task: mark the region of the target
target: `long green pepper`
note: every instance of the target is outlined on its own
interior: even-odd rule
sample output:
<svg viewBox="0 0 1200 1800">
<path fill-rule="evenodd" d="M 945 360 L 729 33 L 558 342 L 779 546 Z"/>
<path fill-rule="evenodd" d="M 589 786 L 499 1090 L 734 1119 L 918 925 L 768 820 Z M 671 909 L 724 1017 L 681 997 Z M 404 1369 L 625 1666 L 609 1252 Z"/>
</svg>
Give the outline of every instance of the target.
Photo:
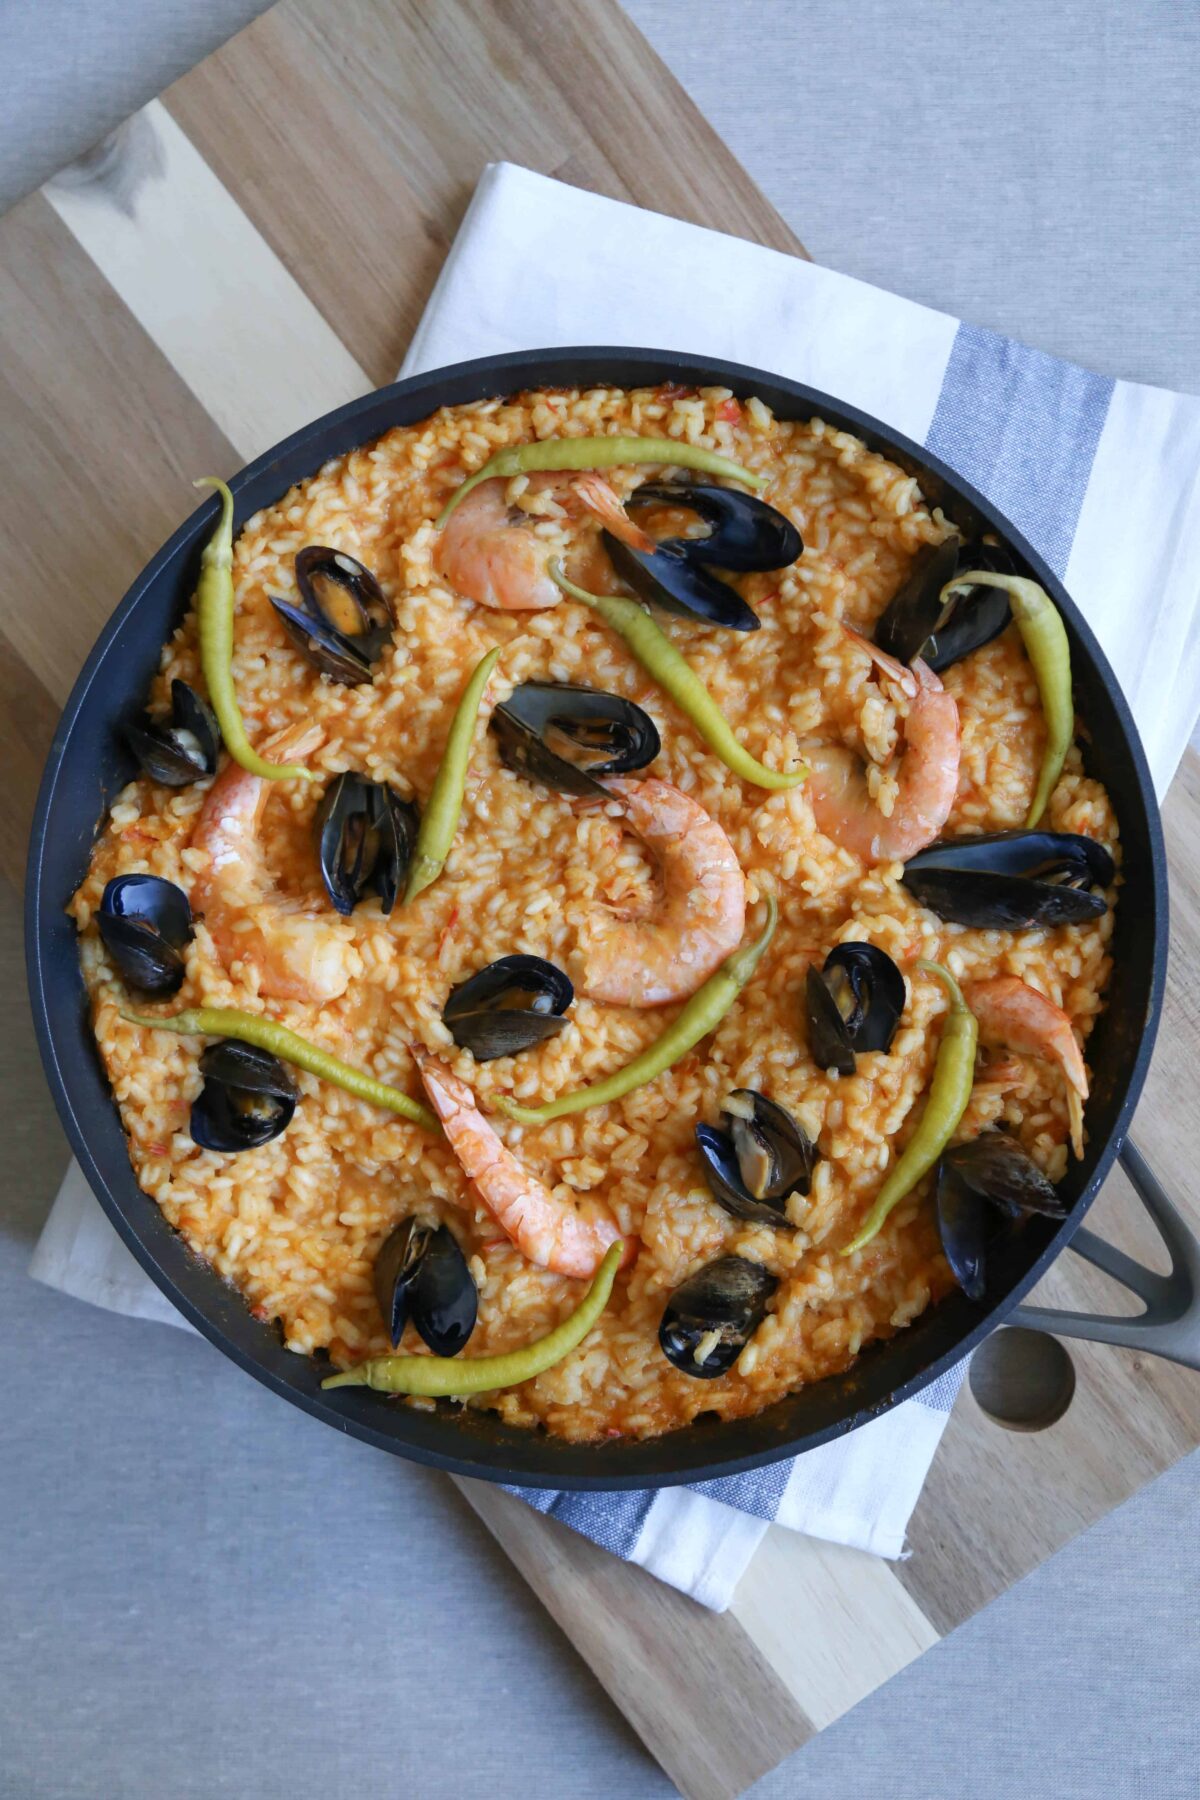
<svg viewBox="0 0 1200 1800">
<path fill-rule="evenodd" d="M 509 447 L 496 452 L 477 472 L 466 479 L 455 491 L 435 523 L 442 530 L 456 507 L 475 487 L 492 478 L 513 476 L 527 472 L 589 470 L 632 464 L 657 463 L 686 468 L 740 482 L 756 490 L 766 485 L 766 478 L 706 448 L 677 439 L 624 436 L 605 436 L 542 440 Z"/>
<path fill-rule="evenodd" d="M 962 1118 L 972 1093 L 978 1032 L 977 1022 L 952 974 L 936 962 L 918 961 L 916 967 L 939 978 L 946 985 L 951 1001 L 937 1055 L 932 1081 L 923 1114 L 910 1140 L 887 1177 L 857 1235 L 841 1252 L 845 1257 L 861 1249 L 875 1237 L 894 1208 L 936 1163 Z"/>
<path fill-rule="evenodd" d="M 217 490 L 222 504 L 217 526 L 202 552 L 196 600 L 201 667 L 226 748 L 236 763 L 264 779 L 315 778 L 312 771 L 300 765 L 278 765 L 261 758 L 250 744 L 241 715 L 232 672 L 235 600 L 232 572 L 233 499 L 228 485 L 217 477 L 199 478 L 193 486 Z"/>
<path fill-rule="evenodd" d="M 719 1025 L 754 972 L 773 937 L 779 912 L 773 895 L 766 896 L 767 922 L 758 938 L 734 951 L 687 1002 L 676 1019 L 643 1052 L 614 1074 L 586 1088 L 567 1093 L 536 1107 L 524 1107 L 502 1096 L 494 1096 L 494 1105 L 509 1117 L 524 1125 L 537 1125 L 617 1100 L 669 1070 L 701 1040 Z"/>
<path fill-rule="evenodd" d="M 150 1017 L 122 1012 L 120 1016 L 129 1023 L 177 1034 L 234 1039 L 259 1047 L 361 1099 L 391 1111 L 437 1135 L 442 1130 L 433 1112 L 397 1089 L 346 1064 L 275 1021 L 235 1009 L 201 1007 L 162 1017 Z"/>
<path fill-rule="evenodd" d="M 641 604 L 621 596 L 590 593 L 568 579 L 557 559 L 551 561 L 546 572 L 566 594 L 592 608 L 621 636 L 644 669 L 693 724 L 703 740 L 732 772 L 750 783 L 769 790 L 790 789 L 804 780 L 808 772 L 806 766 L 790 773 L 773 770 L 757 760 L 742 745 L 698 674 Z"/>
<path fill-rule="evenodd" d="M 455 712 L 443 757 L 421 818 L 404 898 L 406 904 L 434 882 L 441 873 L 455 836 L 462 806 L 473 737 L 484 690 L 503 648 L 497 645 L 482 658 L 465 687 Z"/>
<path fill-rule="evenodd" d="M 1042 586 L 1026 578 L 980 570 L 960 573 L 940 591 L 943 603 L 959 588 L 977 584 L 997 587 L 1008 593 L 1015 620 L 1038 685 L 1048 734 L 1036 789 L 1026 821 L 1026 829 L 1038 825 L 1059 778 L 1074 736 L 1074 713 L 1069 640 L 1060 614 Z"/>
</svg>

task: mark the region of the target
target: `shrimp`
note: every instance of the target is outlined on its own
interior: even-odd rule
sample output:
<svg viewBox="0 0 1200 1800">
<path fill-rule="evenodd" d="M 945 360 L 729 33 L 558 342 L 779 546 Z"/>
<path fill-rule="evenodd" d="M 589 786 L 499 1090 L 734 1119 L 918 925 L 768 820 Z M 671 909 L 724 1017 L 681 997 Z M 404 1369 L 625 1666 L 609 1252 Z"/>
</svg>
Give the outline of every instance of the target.
<svg viewBox="0 0 1200 1800">
<path fill-rule="evenodd" d="M 595 1273 L 609 1245 L 623 1235 L 607 1209 L 584 1214 L 559 1201 L 541 1181 L 526 1170 L 498 1136 L 480 1110 L 469 1087 L 433 1055 L 417 1050 L 415 1056 L 427 1096 L 444 1128 L 451 1149 L 483 1205 L 522 1254 L 537 1265 L 561 1275 L 588 1279 Z M 632 1260 L 637 1247 L 629 1242 L 621 1266 Z"/>
<path fill-rule="evenodd" d="M 463 597 L 496 610 L 543 610 L 561 603 L 564 595 L 547 573 L 548 545 L 535 531 L 537 518 L 506 502 L 507 479 L 495 478 L 479 484 L 452 514 L 442 534 L 437 556 L 438 571 Z M 532 475 L 526 491 L 551 493 L 568 504 L 575 499 L 632 547 L 651 551 L 655 544 L 626 514 L 613 488 L 595 471 L 568 477 L 555 471 Z"/>
<path fill-rule="evenodd" d="M 1067 1097 L 1072 1149 L 1077 1158 L 1083 1156 L 1083 1105 L 1089 1094 L 1088 1078 L 1082 1052 L 1068 1015 L 1037 990 L 1014 976 L 1002 976 L 972 984 L 965 992 L 968 1003 L 983 1031 L 996 1037 L 1013 1050 L 1041 1057 L 1058 1065 L 1068 1081 Z"/>
<path fill-rule="evenodd" d="M 357 954 L 341 922 L 282 898 L 274 890 L 257 832 L 274 783 L 248 772 L 231 759 L 218 775 L 205 800 L 192 839 L 192 847 L 205 853 L 209 863 L 193 884 L 192 902 L 204 919 L 222 963 L 229 970 L 236 960 L 255 970 L 262 995 L 318 1004 L 340 997 L 358 968 Z M 318 726 L 303 724 L 276 734 L 263 748 L 273 754 L 302 758 L 320 746 L 324 735 Z"/>
<path fill-rule="evenodd" d="M 851 629 L 845 632 L 908 697 L 910 705 L 904 729 L 905 747 L 898 770 L 898 790 L 892 813 L 886 817 L 869 796 L 859 759 L 843 746 L 820 746 L 804 753 L 810 769 L 808 784 L 817 829 L 841 847 L 871 863 L 906 860 L 937 837 L 951 810 L 957 790 L 960 755 L 960 735 L 957 705 L 933 671 L 918 658 L 910 670 Z"/>
<path fill-rule="evenodd" d="M 734 850 L 723 828 L 693 799 L 662 779 L 609 779 L 603 785 L 622 804 L 629 825 L 657 858 L 662 880 L 662 900 L 649 916 L 627 917 L 612 908 L 599 909 L 586 923 L 580 947 L 582 990 L 590 997 L 610 1004 L 649 1007 L 669 1004 L 692 995 L 741 942 L 745 920 L 745 881 Z"/>
</svg>

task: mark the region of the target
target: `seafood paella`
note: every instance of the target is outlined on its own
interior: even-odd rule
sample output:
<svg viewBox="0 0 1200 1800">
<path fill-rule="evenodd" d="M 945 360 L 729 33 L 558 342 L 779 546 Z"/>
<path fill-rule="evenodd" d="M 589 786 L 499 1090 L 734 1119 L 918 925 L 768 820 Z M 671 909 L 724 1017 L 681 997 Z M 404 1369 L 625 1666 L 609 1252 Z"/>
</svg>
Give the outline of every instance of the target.
<svg viewBox="0 0 1200 1800">
<path fill-rule="evenodd" d="M 788 420 L 723 388 L 542 390 L 446 408 L 329 463 L 234 531 L 232 496 L 221 481 L 191 607 L 166 646 L 142 716 L 114 721 L 139 769 L 114 800 L 72 905 L 94 1030 L 140 1185 L 194 1250 L 335 1387 L 366 1385 L 386 1404 L 479 1406 L 576 1441 L 657 1435 L 704 1418 L 745 1416 L 850 1364 L 958 1287 L 982 1302 L 994 1243 L 1036 1213 L 1064 1216 L 1056 1185 L 1087 1142 L 1087 1037 L 1104 1002 L 1119 865 L 1118 820 L 1079 751 L 1067 635 L 1054 604 L 999 539 L 957 530 L 906 471 L 822 419 Z"/>
</svg>

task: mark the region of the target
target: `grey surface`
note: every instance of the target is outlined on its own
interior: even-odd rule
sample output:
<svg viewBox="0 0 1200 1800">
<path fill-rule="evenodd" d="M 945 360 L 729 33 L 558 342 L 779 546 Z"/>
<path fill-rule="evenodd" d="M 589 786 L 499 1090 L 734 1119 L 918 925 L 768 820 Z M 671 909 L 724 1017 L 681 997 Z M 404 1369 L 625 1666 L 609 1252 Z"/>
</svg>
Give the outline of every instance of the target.
<svg viewBox="0 0 1200 1800">
<path fill-rule="evenodd" d="M 164 1327 L 116 1319 L 33 1288 L 23 1268 L 65 1155 L 22 1008 L 0 1044 L 6 1130 L 0 1136 L 0 1329 L 5 1375 L 0 1434 L 0 1796 L 183 1799 L 227 1793 L 270 1800 L 332 1800 L 361 1792 L 549 1800 L 669 1795 L 670 1788 L 449 1485 L 327 1431 L 279 1404 L 204 1344 Z M 1200 389 L 1200 311 L 1194 297 L 1200 188 L 1194 94 L 1200 78 L 1200 12 L 1191 4 L 955 4 L 800 6 L 788 0 L 631 0 L 630 11 L 818 259 L 1115 373 Z M 755 1787 L 756 1800 L 810 1793 L 841 1800 L 879 1793 L 933 1800 L 1193 1800 L 1200 1791 L 1199 1458 L 1193 1456 Z M 258 9 L 251 0 L 8 0 L 0 6 L 6 101 L 0 120 L 0 197 L 26 190 Z M 0 903 L 0 972 L 11 995 L 20 991 L 15 907 Z"/>
</svg>

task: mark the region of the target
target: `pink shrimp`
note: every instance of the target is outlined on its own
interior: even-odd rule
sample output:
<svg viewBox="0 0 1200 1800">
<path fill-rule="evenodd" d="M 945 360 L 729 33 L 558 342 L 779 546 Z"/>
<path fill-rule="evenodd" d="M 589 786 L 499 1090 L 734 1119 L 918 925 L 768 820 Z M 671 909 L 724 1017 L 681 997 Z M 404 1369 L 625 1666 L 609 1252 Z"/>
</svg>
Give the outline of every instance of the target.
<svg viewBox="0 0 1200 1800">
<path fill-rule="evenodd" d="M 507 1149 L 482 1113 L 469 1087 L 438 1059 L 419 1050 L 415 1055 L 427 1096 L 445 1130 L 450 1147 L 483 1205 L 522 1254 L 535 1264 L 565 1276 L 588 1278 L 594 1274 L 609 1245 L 623 1235 L 607 1210 L 596 1209 L 586 1215 L 561 1202 Z M 622 1267 L 636 1255 L 636 1244 L 626 1244 Z"/>
<path fill-rule="evenodd" d="M 209 861 L 192 886 L 192 903 L 203 918 L 223 965 L 230 970 L 236 961 L 255 971 L 262 995 L 316 1004 L 340 997 L 358 967 L 357 953 L 344 925 L 323 908 L 319 913 L 281 897 L 274 889 L 258 834 L 264 808 L 275 783 L 252 774 L 230 759 L 216 778 L 206 798 L 192 837 L 192 847 L 205 853 Z M 306 724 L 287 728 L 267 741 L 263 751 L 273 756 L 302 758 L 318 748 L 324 737 L 320 727 Z"/>
<path fill-rule="evenodd" d="M 1090 1091 L 1084 1059 L 1069 1016 L 1043 994 L 1014 976 L 1001 976 L 968 985 L 964 995 L 983 1032 L 995 1037 L 1015 1051 L 1034 1055 L 1057 1064 L 1068 1081 L 1067 1097 L 1072 1148 L 1077 1157 L 1083 1156 L 1083 1105 Z"/>
<path fill-rule="evenodd" d="M 722 827 L 695 800 L 667 782 L 654 779 L 609 779 L 604 785 L 622 804 L 629 825 L 657 858 L 662 880 L 662 900 L 649 915 L 629 918 L 610 908 L 597 909 L 586 922 L 580 941 L 581 988 L 589 997 L 612 1004 L 645 1007 L 664 1005 L 689 997 L 740 944 L 745 924 L 745 881 L 734 849 Z"/>
<path fill-rule="evenodd" d="M 918 658 L 910 670 L 853 630 L 845 633 L 910 699 L 904 728 L 905 746 L 897 776 L 898 790 L 892 812 L 886 817 L 870 797 L 860 761 L 848 747 L 828 745 L 804 751 L 810 770 L 807 787 L 817 828 L 838 845 L 871 863 L 906 860 L 937 837 L 950 813 L 957 790 L 960 755 L 960 730 L 956 703 L 932 670 Z"/>
</svg>

